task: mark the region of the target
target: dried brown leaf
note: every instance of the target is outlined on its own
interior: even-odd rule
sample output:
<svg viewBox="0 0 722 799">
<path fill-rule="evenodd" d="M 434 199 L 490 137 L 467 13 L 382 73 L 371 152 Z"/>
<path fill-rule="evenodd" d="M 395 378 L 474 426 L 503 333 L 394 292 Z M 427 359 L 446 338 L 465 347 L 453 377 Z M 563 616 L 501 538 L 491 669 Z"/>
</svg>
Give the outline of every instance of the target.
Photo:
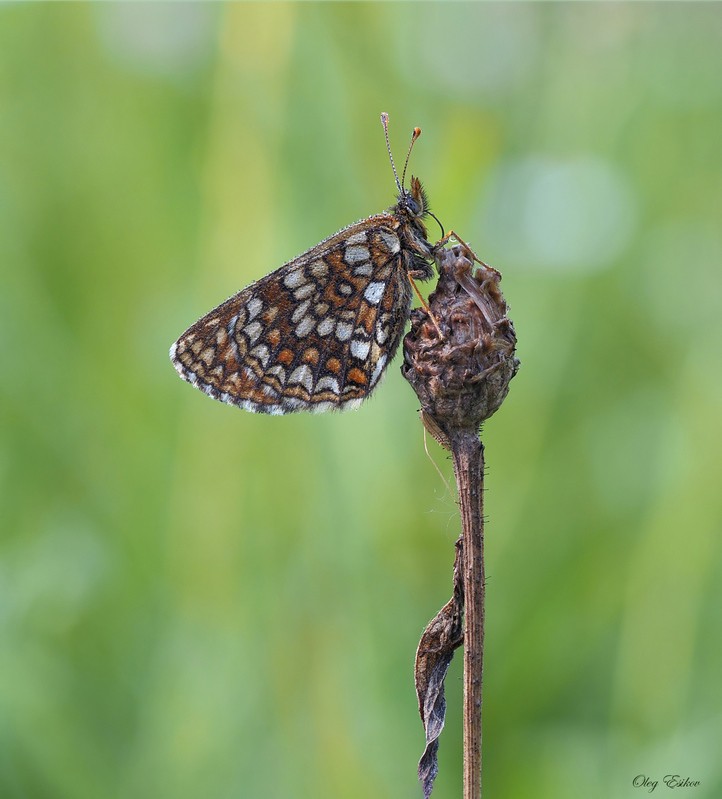
<svg viewBox="0 0 722 799">
<path fill-rule="evenodd" d="M 456 552 L 454 568 L 454 589 L 452 597 L 431 621 L 423 633 L 416 653 L 415 680 L 420 715 L 425 729 L 426 746 L 418 765 L 418 775 L 423 788 L 425 799 L 429 799 L 438 770 L 437 755 L 440 735 L 444 727 L 446 704 L 444 692 L 444 680 L 455 651 L 463 642 L 463 590 L 461 576 L 461 561 L 462 543 L 460 538 L 456 543 Z"/>
</svg>

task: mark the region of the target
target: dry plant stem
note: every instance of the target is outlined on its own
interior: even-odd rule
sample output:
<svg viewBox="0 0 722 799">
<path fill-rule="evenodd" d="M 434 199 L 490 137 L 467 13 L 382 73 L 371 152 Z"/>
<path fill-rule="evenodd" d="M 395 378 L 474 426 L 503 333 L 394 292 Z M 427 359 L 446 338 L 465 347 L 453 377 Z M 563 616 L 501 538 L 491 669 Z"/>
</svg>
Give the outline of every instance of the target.
<svg viewBox="0 0 722 799">
<path fill-rule="evenodd" d="M 464 687 L 463 710 L 463 799 L 479 799 L 481 792 L 483 657 L 484 649 L 484 594 L 485 590 L 484 561 L 483 490 L 484 453 L 483 445 L 474 431 L 464 431 L 452 437 L 450 442 L 458 492 L 462 527 L 463 549 L 462 568 L 465 610 L 464 615 L 463 677 Z"/>
<path fill-rule="evenodd" d="M 426 733 L 427 745 L 419 765 L 419 778 L 423 785 L 425 799 L 429 799 L 438 767 L 436 752 L 444 718 L 443 680 L 455 648 L 461 643 L 461 617 L 463 613 L 464 681 L 463 732 L 464 754 L 463 799 L 481 799 L 482 689 L 484 638 L 484 567 L 483 490 L 484 450 L 478 434 L 482 424 L 500 408 L 519 365 L 515 355 L 516 337 L 500 287 L 501 273 L 483 264 L 463 242 L 447 250 L 438 245 L 433 252 L 440 278 L 427 307 L 412 312 L 410 333 L 405 337 L 403 373 L 420 399 L 422 423 L 443 447 L 451 450 L 458 490 L 462 532 L 458 565 L 455 569 L 454 595 L 427 627 L 417 652 L 416 684 L 421 717 Z"/>
</svg>

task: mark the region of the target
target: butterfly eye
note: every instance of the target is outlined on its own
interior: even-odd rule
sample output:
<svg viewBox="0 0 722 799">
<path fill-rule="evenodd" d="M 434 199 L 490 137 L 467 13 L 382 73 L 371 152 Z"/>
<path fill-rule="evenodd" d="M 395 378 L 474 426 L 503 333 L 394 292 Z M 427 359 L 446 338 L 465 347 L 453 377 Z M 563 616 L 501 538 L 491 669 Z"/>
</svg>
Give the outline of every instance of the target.
<svg viewBox="0 0 722 799">
<path fill-rule="evenodd" d="M 428 212 L 429 204 L 424 190 L 421 183 L 418 178 L 412 176 L 410 192 L 408 196 L 410 204 L 413 204 L 413 210 L 410 212 L 415 216 L 425 216 Z"/>
<path fill-rule="evenodd" d="M 413 216 L 423 216 L 424 212 L 423 202 L 420 202 L 421 197 L 415 197 L 411 194 L 407 193 L 404 197 L 404 205 L 407 211 Z"/>
</svg>

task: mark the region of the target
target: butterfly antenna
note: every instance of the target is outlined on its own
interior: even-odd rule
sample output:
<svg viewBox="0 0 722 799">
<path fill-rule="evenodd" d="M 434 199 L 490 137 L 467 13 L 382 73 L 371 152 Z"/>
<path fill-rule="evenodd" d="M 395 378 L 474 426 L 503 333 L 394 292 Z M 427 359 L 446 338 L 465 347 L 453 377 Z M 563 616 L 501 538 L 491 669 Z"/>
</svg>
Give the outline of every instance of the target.
<svg viewBox="0 0 722 799">
<path fill-rule="evenodd" d="M 404 184 L 406 171 L 411 152 L 415 142 L 419 138 L 421 134 L 421 130 L 419 127 L 415 127 L 412 133 L 412 136 L 409 148 L 407 154 L 404 166 L 401 183 L 401 190 L 403 190 L 403 186 Z"/>
<path fill-rule="evenodd" d="M 395 166 L 389 141 L 388 126 L 389 117 L 388 113 L 384 112 L 381 115 L 381 120 L 384 130 L 387 149 L 398 190 L 402 193 L 402 185 L 399 181 L 398 175 Z"/>
</svg>

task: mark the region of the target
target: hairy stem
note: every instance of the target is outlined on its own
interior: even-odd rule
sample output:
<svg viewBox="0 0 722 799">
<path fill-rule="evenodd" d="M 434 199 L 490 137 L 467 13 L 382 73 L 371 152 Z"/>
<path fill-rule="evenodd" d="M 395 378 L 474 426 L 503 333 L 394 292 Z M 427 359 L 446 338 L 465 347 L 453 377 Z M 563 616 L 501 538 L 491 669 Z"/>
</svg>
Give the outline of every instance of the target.
<svg viewBox="0 0 722 799">
<path fill-rule="evenodd" d="M 462 570 L 464 591 L 463 740 L 464 757 L 463 774 L 463 799 L 478 799 L 481 795 L 482 718 L 484 627 L 484 556 L 483 489 L 484 449 L 475 431 L 464 431 L 453 436 L 450 442 L 458 490 L 462 527 Z"/>
</svg>

